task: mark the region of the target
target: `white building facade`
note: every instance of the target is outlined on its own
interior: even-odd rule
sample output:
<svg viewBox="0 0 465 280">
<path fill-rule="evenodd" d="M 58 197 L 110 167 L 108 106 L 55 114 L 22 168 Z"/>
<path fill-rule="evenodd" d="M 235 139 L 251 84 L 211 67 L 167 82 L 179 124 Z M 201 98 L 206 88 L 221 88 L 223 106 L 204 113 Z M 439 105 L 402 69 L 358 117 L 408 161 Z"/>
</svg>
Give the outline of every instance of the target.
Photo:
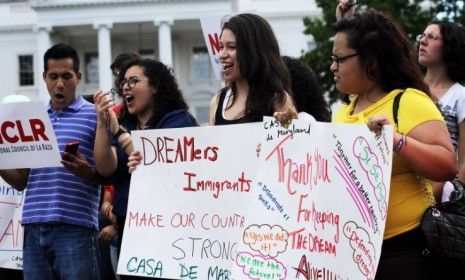
<svg viewBox="0 0 465 280">
<path fill-rule="evenodd" d="M 307 51 L 312 45 L 312 38 L 303 34 L 304 27 L 302 20 L 304 16 L 319 16 L 320 12 L 313 1 L 303 0 L 115 0 L 31 0 L 29 1 L 9 1 L 0 5 L 0 75 L 2 82 L 0 101 L 5 95 L 18 94 L 27 96 L 32 100 L 48 100 L 49 96 L 42 78 L 43 66 L 43 54 L 52 45 L 59 42 L 70 44 L 78 51 L 81 61 L 82 82 L 78 89 L 79 94 L 91 94 L 100 89 L 111 89 L 113 81 L 109 67 L 114 56 L 124 52 L 137 52 L 144 56 L 154 58 L 172 66 L 175 75 L 193 114 L 203 123 L 207 121 L 209 100 L 222 86 L 222 82 L 216 79 L 202 34 L 200 18 L 208 16 L 232 14 L 239 12 L 254 12 L 266 18 L 273 28 L 280 44 L 282 54 L 299 57 L 302 51 Z"/>
</svg>

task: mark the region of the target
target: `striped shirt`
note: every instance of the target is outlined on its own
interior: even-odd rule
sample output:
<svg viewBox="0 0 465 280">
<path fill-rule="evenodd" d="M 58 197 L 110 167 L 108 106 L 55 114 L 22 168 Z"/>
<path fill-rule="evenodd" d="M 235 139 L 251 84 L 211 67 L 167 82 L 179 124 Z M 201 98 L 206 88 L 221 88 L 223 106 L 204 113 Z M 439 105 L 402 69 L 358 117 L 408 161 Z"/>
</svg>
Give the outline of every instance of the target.
<svg viewBox="0 0 465 280">
<path fill-rule="evenodd" d="M 98 226 L 98 210 L 100 194 L 100 187 L 74 175 L 63 166 L 58 167 L 42 168 L 31 169 L 28 181 L 25 201 L 23 212 L 22 224 L 43 223 L 63 223 L 88 227 L 97 230 Z M 81 97 L 79 97 L 63 111 L 54 111 L 49 104 L 47 110 L 57 138 L 59 149 L 63 151 L 66 143 L 77 139 L 80 143 L 78 152 L 84 156 L 90 164 L 94 165 L 93 151 L 96 127 L 96 114 L 94 105 L 86 101 Z"/>
</svg>

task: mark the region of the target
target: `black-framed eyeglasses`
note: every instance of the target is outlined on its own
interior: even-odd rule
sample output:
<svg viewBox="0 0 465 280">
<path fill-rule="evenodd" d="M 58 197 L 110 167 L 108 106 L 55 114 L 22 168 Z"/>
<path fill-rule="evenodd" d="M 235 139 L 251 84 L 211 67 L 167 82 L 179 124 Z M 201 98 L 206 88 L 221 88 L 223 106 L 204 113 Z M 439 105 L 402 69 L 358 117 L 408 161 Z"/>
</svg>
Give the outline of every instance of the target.
<svg viewBox="0 0 465 280">
<path fill-rule="evenodd" d="M 418 34 L 416 37 L 416 41 L 419 42 L 420 42 L 425 36 L 428 41 L 435 40 L 435 41 L 443 38 L 437 35 L 435 35 L 431 33 L 426 33 L 428 34 L 422 33 L 424 34 Z"/>
<path fill-rule="evenodd" d="M 342 57 L 332 56 L 331 57 L 331 64 L 336 63 L 337 67 L 338 66 L 342 63 L 346 62 L 349 58 L 354 57 L 358 55 L 358 53 L 354 53 L 354 54 L 347 55 Z"/>
<path fill-rule="evenodd" d="M 128 79 L 123 79 L 119 84 L 119 88 L 122 90 L 126 83 L 127 83 L 129 89 L 131 89 L 136 86 L 137 83 L 143 81 L 149 81 L 147 80 L 139 79 L 135 77 L 132 77 Z"/>
</svg>

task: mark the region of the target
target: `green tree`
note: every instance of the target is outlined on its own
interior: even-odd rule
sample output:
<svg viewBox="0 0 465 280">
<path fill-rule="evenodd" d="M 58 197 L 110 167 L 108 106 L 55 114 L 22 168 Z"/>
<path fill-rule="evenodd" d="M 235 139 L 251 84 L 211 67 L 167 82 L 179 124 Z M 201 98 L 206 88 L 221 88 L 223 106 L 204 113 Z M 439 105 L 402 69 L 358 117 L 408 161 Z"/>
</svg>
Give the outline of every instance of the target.
<svg viewBox="0 0 465 280">
<path fill-rule="evenodd" d="M 454 21 L 455 22 L 462 24 L 462 26 L 465 26 L 465 22 L 464 1 L 463 1 L 438 0 L 440 1 L 434 1 L 435 3 L 435 7 L 433 7 L 434 11 L 438 13 L 438 17 L 441 18 L 448 18 Z"/>
<path fill-rule="evenodd" d="M 429 22 L 437 15 L 459 22 L 464 22 L 465 13 L 461 12 L 463 9 L 463 1 L 429 0 L 430 8 L 421 7 L 427 1 L 421 0 L 392 0 L 388 1 L 384 0 L 361 0 L 361 9 L 368 7 L 381 11 L 389 15 L 399 23 L 413 42 L 416 35 L 421 33 Z M 315 47 L 312 51 L 303 54 L 302 58 L 316 73 L 325 92 L 329 94 L 330 103 L 336 101 L 339 95 L 334 84 L 333 75 L 329 69 L 330 65 L 330 58 L 332 51 L 332 45 L 333 35 L 331 27 L 335 20 L 335 10 L 338 0 L 315 0 L 318 6 L 322 11 L 322 17 L 308 18 L 304 18 L 305 34 L 310 34 L 314 37 Z"/>
</svg>

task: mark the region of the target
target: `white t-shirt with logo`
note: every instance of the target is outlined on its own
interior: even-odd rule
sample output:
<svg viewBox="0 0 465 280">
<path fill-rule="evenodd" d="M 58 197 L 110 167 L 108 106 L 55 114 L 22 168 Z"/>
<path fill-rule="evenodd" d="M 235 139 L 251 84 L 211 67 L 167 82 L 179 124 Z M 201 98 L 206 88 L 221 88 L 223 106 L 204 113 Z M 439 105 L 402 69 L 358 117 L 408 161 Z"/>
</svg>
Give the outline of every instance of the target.
<svg viewBox="0 0 465 280">
<path fill-rule="evenodd" d="M 443 97 L 438 100 L 438 102 L 445 120 L 447 124 L 448 129 L 455 151 L 458 152 L 459 128 L 460 123 L 465 120 L 465 87 L 458 83 L 451 86 Z M 450 194 L 454 189 L 454 188 L 451 182 L 446 182 L 443 188 L 442 201 L 448 201 Z"/>
<path fill-rule="evenodd" d="M 465 87 L 458 83 L 451 86 L 444 96 L 440 98 L 438 102 L 442 111 L 442 113 L 447 124 L 448 130 L 452 140 L 452 142 L 456 151 L 458 150 L 459 125 L 465 118 Z"/>
</svg>

